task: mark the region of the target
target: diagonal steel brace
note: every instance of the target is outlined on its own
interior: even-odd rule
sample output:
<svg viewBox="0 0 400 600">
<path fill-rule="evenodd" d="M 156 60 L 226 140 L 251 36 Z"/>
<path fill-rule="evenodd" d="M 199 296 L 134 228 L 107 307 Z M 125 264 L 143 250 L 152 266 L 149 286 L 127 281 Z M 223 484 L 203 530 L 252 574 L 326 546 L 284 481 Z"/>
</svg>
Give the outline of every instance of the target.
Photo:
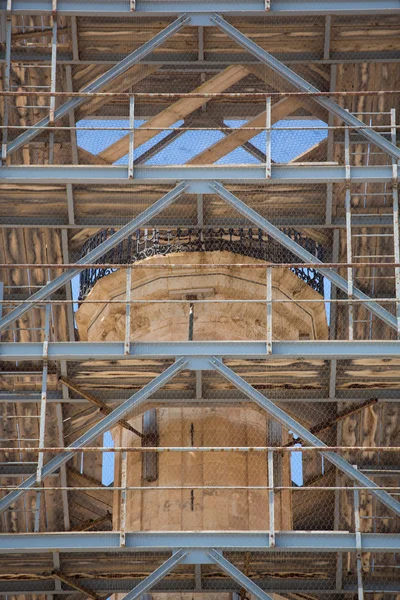
<svg viewBox="0 0 400 600">
<path fill-rule="evenodd" d="M 224 364 L 219 358 L 215 357 L 210 360 L 211 366 L 220 374 L 270 415 L 311 445 L 315 447 L 325 448 L 326 444 L 269 399 L 256 390 L 241 377 Z M 369 488 L 369 492 L 398 515 L 400 515 L 400 503 L 388 493 L 382 489 L 369 478 L 354 467 L 347 461 L 332 451 L 326 451 L 322 455 L 344 473 L 360 485 Z"/>
<path fill-rule="evenodd" d="M 174 202 L 174 200 L 184 192 L 189 185 L 183 182 L 166 194 L 147 209 L 145 210 L 110 237 L 90 252 L 76 263 L 76 268 L 70 269 L 66 271 L 28 298 L 28 302 L 23 302 L 13 310 L 0 320 L 0 331 L 5 329 L 34 306 L 34 301 L 39 302 L 45 299 L 69 281 L 83 270 L 87 264 L 94 263 L 110 250 L 116 246 L 132 233 L 143 225 L 147 223 L 162 210 Z"/>
<path fill-rule="evenodd" d="M 91 442 L 117 424 L 120 420 L 126 416 L 148 399 L 151 395 L 162 387 L 178 373 L 186 367 L 188 361 L 182 357 L 169 367 L 113 411 L 103 419 L 97 423 L 71 444 L 67 447 L 65 451 L 56 456 L 45 465 L 42 470 L 42 480 L 64 464 L 82 448 Z M 36 485 L 36 473 L 23 482 L 17 489 L 9 493 L 0 500 L 0 514 L 9 507 L 17 500 Z"/>
<path fill-rule="evenodd" d="M 263 49 L 234 27 L 219 15 L 213 14 L 210 18 L 218 27 L 241 46 L 247 50 L 262 62 L 266 64 L 285 79 L 296 88 L 307 93 L 319 94 L 320 90 L 315 87 L 277 59 L 272 55 Z M 370 141 L 379 147 L 396 160 L 400 160 L 400 150 L 397 146 L 373 129 L 366 128 L 366 124 L 362 121 L 341 107 L 333 99 L 323 96 L 312 96 L 314 100 Z"/>
<path fill-rule="evenodd" d="M 108 71 L 80 90 L 83 93 L 93 93 L 101 91 L 101 89 L 130 68 L 142 60 L 155 49 L 159 47 L 170 37 L 190 22 L 190 16 L 183 14 L 151 39 L 108 70 Z M 42 130 L 50 125 L 50 121 L 49 117 L 45 117 L 36 124 L 35 127 L 24 132 L 8 144 L 7 153 L 9 156 L 37 136 Z M 87 97 L 78 97 L 72 98 L 60 106 L 54 113 L 54 123 L 86 102 Z"/>
<path fill-rule="evenodd" d="M 324 268 L 324 263 L 292 240 L 275 226 L 242 201 L 218 182 L 214 181 L 210 186 L 210 190 L 217 194 L 241 214 L 301 259 L 307 263 L 314 263 L 315 269 L 326 277 L 335 285 L 346 293 L 348 293 L 348 281 L 331 268 Z M 375 302 L 369 296 L 358 289 L 354 288 L 353 293 L 353 297 L 364 301 L 364 306 L 388 325 L 397 331 L 397 319 L 385 309 Z"/>
</svg>

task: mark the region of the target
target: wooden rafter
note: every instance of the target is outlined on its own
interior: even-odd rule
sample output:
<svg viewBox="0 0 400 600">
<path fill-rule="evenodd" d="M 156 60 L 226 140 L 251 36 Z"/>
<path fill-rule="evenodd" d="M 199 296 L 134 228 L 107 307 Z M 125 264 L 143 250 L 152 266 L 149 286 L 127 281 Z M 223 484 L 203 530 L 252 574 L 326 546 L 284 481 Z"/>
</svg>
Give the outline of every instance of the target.
<svg viewBox="0 0 400 600">
<path fill-rule="evenodd" d="M 100 408 L 100 412 L 107 415 L 111 413 L 113 409 L 103 402 L 97 398 L 86 392 L 79 387 L 71 381 L 65 377 L 60 377 L 60 381 L 65 385 L 72 391 L 78 394 Z M 117 422 L 123 427 L 129 431 L 140 437 L 143 437 L 143 434 L 131 426 L 124 418 Z"/>
<path fill-rule="evenodd" d="M 259 132 L 252 130 L 248 130 L 249 127 L 265 127 L 266 123 L 266 112 L 264 111 L 251 120 L 243 127 L 235 130 L 227 136 L 214 144 L 192 159 L 188 164 L 212 164 L 256 136 Z M 271 118 L 273 124 L 280 120 L 291 114 L 300 107 L 300 103 L 298 99 L 292 97 L 281 100 L 272 106 L 271 113 Z"/>
</svg>

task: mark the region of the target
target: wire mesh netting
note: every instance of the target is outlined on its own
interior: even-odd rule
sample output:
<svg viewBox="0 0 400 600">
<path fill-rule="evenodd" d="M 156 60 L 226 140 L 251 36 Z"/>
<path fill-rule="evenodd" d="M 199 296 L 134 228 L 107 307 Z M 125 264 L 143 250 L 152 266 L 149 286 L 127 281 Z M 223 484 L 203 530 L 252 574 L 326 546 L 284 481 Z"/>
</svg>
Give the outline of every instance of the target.
<svg viewBox="0 0 400 600">
<path fill-rule="evenodd" d="M 281 69 L 272 69 L 216 25 L 183 26 L 136 60 L 132 55 L 174 23 L 174 16 L 59 16 L 15 13 L 4 22 L 4 75 L 1 85 L 3 167 L 27 167 L 0 184 L 0 313 L 3 318 L 0 405 L 0 532 L 5 533 L 65 533 L 29 554 L 30 537 L 1 552 L 0 595 L 30 598 L 65 595 L 96 600 L 129 593 L 183 547 L 193 551 L 150 589 L 142 589 L 141 600 L 188 599 L 200 595 L 211 600 L 245 600 L 257 597 L 246 586 L 250 580 L 276 599 L 398 597 L 400 587 L 395 540 L 399 530 L 399 362 L 396 342 L 400 328 L 398 200 L 395 158 L 399 123 L 399 15 L 225 16 L 226 23 L 268 52 L 321 93 L 301 93 Z M 183 180 L 188 186 L 159 212 L 151 210 L 163 198 L 170 197 Z M 325 100 L 333 101 L 349 116 L 328 109 Z M 46 284 L 59 281 L 47 295 Z"/>
</svg>

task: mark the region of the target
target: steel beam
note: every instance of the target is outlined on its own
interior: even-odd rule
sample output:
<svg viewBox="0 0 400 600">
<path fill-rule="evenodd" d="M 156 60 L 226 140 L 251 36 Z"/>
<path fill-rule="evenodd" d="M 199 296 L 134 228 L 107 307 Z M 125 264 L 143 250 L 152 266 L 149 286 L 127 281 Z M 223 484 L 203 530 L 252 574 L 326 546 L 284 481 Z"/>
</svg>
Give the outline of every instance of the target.
<svg viewBox="0 0 400 600">
<path fill-rule="evenodd" d="M 181 549 L 177 551 L 168 559 L 139 584 L 132 589 L 122 600 L 136 600 L 143 594 L 144 594 L 162 579 L 188 556 L 189 552 Z"/>
<path fill-rule="evenodd" d="M 298 577 L 293 577 L 274 579 L 264 576 L 255 576 L 251 578 L 264 591 L 280 594 L 291 593 L 307 593 L 313 596 L 337 594 L 338 596 L 346 593 L 352 594 L 357 591 L 356 585 L 350 582 L 345 582 L 341 588 L 335 589 L 332 580 L 314 578 L 310 581 L 305 581 Z M 200 581 L 201 585 L 196 586 L 195 578 L 187 574 L 185 578 L 172 576 L 154 586 L 153 592 L 161 593 L 182 592 L 187 594 L 192 593 L 232 593 L 240 591 L 240 586 L 228 577 L 222 577 L 218 574 L 213 577 L 208 574 Z M 52 579 L 38 579 L 0 580 L 0 596 L 27 595 L 71 595 L 73 588 L 66 585 L 57 590 Z M 144 580 L 139 577 L 105 577 L 99 578 L 73 578 L 78 585 L 108 596 L 117 593 L 126 593 L 135 585 L 139 584 Z M 400 594 L 400 581 L 379 581 L 364 582 L 364 593 Z"/>
<path fill-rule="evenodd" d="M 116 246 L 127 237 L 143 225 L 147 224 L 152 218 L 162 210 L 173 203 L 176 198 L 184 192 L 187 187 L 187 183 L 181 183 L 131 221 L 76 263 L 77 268 L 65 271 L 59 276 L 43 287 L 29 298 L 30 303 L 24 302 L 0 320 L 0 332 L 8 327 L 17 319 L 27 312 L 36 302 L 46 299 L 58 289 L 66 284 L 83 270 L 86 264 L 92 263 L 99 259 L 107 252 Z"/>
<path fill-rule="evenodd" d="M 215 548 L 225 551 L 274 552 L 288 551 L 293 552 L 329 553 L 342 552 L 357 552 L 356 537 L 354 533 L 328 531 L 320 532 L 288 531 L 284 532 L 280 531 L 276 532 L 276 544 L 274 548 L 269 548 L 269 533 L 248 531 L 238 532 L 194 532 L 127 532 L 124 553 L 130 552 L 141 553 L 146 552 L 153 553 L 186 549 L 198 549 L 206 551 Z M 108 531 L 106 532 L 73 532 L 33 534 L 20 533 L 0 534 L 0 553 L 27 553 L 60 552 L 86 554 L 121 551 L 119 532 Z M 391 553 L 400 551 L 400 534 L 368 534 L 361 534 L 363 552 Z"/>
<path fill-rule="evenodd" d="M 21 184 L 60 184 L 127 185 L 169 183 L 176 183 L 184 180 L 191 183 L 190 193 L 207 193 L 203 182 L 216 181 L 233 181 L 258 185 L 288 184 L 341 183 L 346 181 L 346 173 L 345 166 L 309 164 L 272 165 L 270 178 L 265 178 L 265 167 L 257 165 L 238 165 L 230 166 L 220 165 L 200 166 L 176 165 L 154 166 L 133 166 L 133 178 L 129 179 L 127 167 L 121 166 L 6 166 L 0 167 L 0 184 L 16 183 Z M 356 183 L 376 183 L 392 181 L 392 166 L 367 166 L 351 167 L 351 182 Z"/>
<path fill-rule="evenodd" d="M 307 93 L 318 93 L 321 91 L 311 84 L 254 42 L 234 27 L 219 15 L 215 14 L 210 19 L 225 33 L 240 45 L 276 72 L 297 89 Z M 347 111 L 330 98 L 323 96 L 315 96 L 313 100 L 341 119 L 345 123 L 358 132 L 372 143 L 380 148 L 396 160 L 400 160 L 400 149 L 390 141 L 373 129 L 369 129 L 365 128 L 365 123 Z"/>
<path fill-rule="evenodd" d="M 206 359 L 213 356 L 228 358 L 257 359 L 265 359 L 269 360 L 287 358 L 294 359 L 335 359 L 342 360 L 360 358 L 376 359 L 378 364 L 380 360 L 400 357 L 400 342 L 396 340 L 386 341 L 350 341 L 309 340 L 305 341 L 273 341 L 272 346 L 272 353 L 267 353 L 267 341 L 197 341 L 175 342 L 132 342 L 129 354 L 124 354 L 124 342 L 48 342 L 48 361 L 63 360 L 71 361 L 102 360 L 160 359 L 170 359 L 183 356 L 193 359 Z M 0 360 L 5 361 L 41 361 L 43 357 L 41 342 L 1 342 L 0 347 Z"/>
<path fill-rule="evenodd" d="M 194 15 L 210 12 L 215 12 L 243 16 L 290 16 L 326 14 L 334 13 L 347 15 L 352 14 L 376 14 L 395 13 L 399 12 L 398 0 L 342 0 L 272 0 L 269 12 L 265 10 L 265 0 L 243 0 L 237 3 L 230 0 L 167 0 L 136 0 L 135 12 L 130 12 L 130 3 L 123 0 L 114 0 L 110 2 L 105 2 L 101 0 L 83 0 L 79 2 L 72 0 L 57 0 L 57 11 L 59 15 L 94 16 L 121 16 L 133 18 L 143 16 L 177 15 L 186 12 Z M 46 12 L 51 14 L 52 4 L 51 0 L 38 0 L 33 6 L 31 0 L 13 0 L 11 12 L 34 15 Z M 7 0 L 0 0 L 0 9 L 5 10 Z"/>
<path fill-rule="evenodd" d="M 223 571 L 253 596 L 261 600 L 273 600 L 272 596 L 271 596 L 264 591 L 241 571 L 237 568 L 220 553 L 214 549 L 207 552 L 207 553 L 215 564 L 220 567 Z"/>
<path fill-rule="evenodd" d="M 106 218 L 95 215 L 91 216 L 79 219 L 77 223 L 68 224 L 64 218 L 55 217 L 50 225 L 46 220 L 46 216 L 40 217 L 29 216 L 25 217 L 4 217 L 0 219 L 0 228 L 35 228 L 44 227 L 48 229 L 55 229 L 72 230 L 85 228 L 100 229 L 108 227 L 118 229 L 124 220 L 111 216 Z M 331 224 L 326 224 L 323 219 L 317 216 L 309 215 L 305 217 L 294 215 L 282 218 L 278 217 L 271 220 L 276 227 L 292 227 L 311 228 L 328 231 L 345 227 L 344 218 L 338 217 L 333 219 Z M 371 216 L 365 215 L 358 217 L 353 217 L 352 221 L 355 227 L 385 227 L 393 225 L 393 215 L 375 215 Z M 187 227 L 191 228 L 200 225 L 192 218 L 174 218 L 173 226 Z M 214 218 L 207 220 L 207 227 L 226 228 L 226 220 Z M 245 227 L 250 224 L 240 217 L 229 221 L 231 227 Z M 157 217 L 151 221 L 151 227 L 167 228 L 166 220 Z M 46 199 L 42 198 L 42 208 Z"/>
<path fill-rule="evenodd" d="M 263 409 L 270 415 L 313 447 L 325 448 L 326 444 L 269 399 L 256 390 L 242 378 L 229 368 L 219 359 L 215 357 L 210 361 L 214 368 L 219 373 Z M 392 496 L 382 489 L 369 478 L 358 470 L 344 459 L 332 451 L 324 452 L 324 457 L 345 474 L 360 485 L 369 488 L 369 493 L 374 496 L 390 509 L 398 515 L 400 515 L 400 503 Z"/>
<path fill-rule="evenodd" d="M 82 88 L 81 92 L 88 93 L 99 92 L 105 86 L 110 83 L 117 77 L 121 75 L 131 67 L 139 62 L 155 49 L 164 44 L 166 40 L 183 27 L 190 21 L 190 17 L 184 14 L 147 42 L 126 57 L 93 82 Z M 50 117 L 45 117 L 36 124 L 35 127 L 27 130 L 8 144 L 7 154 L 10 155 L 36 137 L 42 130 L 50 125 Z M 86 102 L 86 97 L 73 97 L 58 108 L 54 113 L 54 123 Z"/>
<path fill-rule="evenodd" d="M 251 221 L 265 232 L 306 263 L 313 263 L 317 271 L 321 273 L 335 285 L 346 293 L 349 292 L 348 281 L 337 273 L 334 269 L 329 269 L 323 268 L 323 262 L 291 239 L 266 219 L 262 217 L 233 194 L 227 190 L 219 182 L 214 182 L 210 187 L 232 207 L 238 211 L 243 216 Z M 367 295 L 355 287 L 352 291 L 352 298 L 364 301 L 364 306 L 384 322 L 397 331 L 397 319 L 385 309 L 375 302 Z"/>
<path fill-rule="evenodd" d="M 143 403 L 156 391 L 162 387 L 179 372 L 186 367 L 187 361 L 181 358 L 154 379 L 122 404 L 88 430 L 81 436 L 66 448 L 66 451 L 62 452 L 49 461 L 42 469 L 42 477 L 43 479 L 67 462 L 81 447 L 85 446 L 107 431 L 115 425 L 132 411 Z M 36 485 L 36 476 L 34 475 L 27 479 L 15 490 L 9 493 L 0 500 L 0 514 L 9 507 L 19 498 Z"/>
</svg>

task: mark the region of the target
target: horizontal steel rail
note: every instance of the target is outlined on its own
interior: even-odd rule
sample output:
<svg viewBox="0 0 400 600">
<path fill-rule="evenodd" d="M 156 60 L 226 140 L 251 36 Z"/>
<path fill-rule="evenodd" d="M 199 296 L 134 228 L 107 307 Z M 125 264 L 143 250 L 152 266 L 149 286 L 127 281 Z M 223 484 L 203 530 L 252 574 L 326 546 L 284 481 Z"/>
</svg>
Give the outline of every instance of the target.
<svg viewBox="0 0 400 600">
<path fill-rule="evenodd" d="M 94 92 L 99 91 L 105 86 L 127 71 L 131 67 L 136 64 L 155 49 L 163 45 L 168 38 L 185 26 L 189 22 L 190 18 L 184 14 L 158 33 L 150 40 L 137 49 L 96 79 L 81 90 L 83 92 Z M 50 118 L 47 116 L 35 124 L 35 129 L 29 129 L 8 144 L 7 154 L 11 155 L 37 136 L 42 130 L 50 125 Z M 86 101 L 86 97 L 76 97 L 70 99 L 55 110 L 53 123 L 65 116 L 80 106 Z"/>
<path fill-rule="evenodd" d="M 181 183 L 174 188 L 128 223 L 101 244 L 75 263 L 77 269 L 66 271 L 44 286 L 27 299 L 29 302 L 23 302 L 0 320 L 0 331 L 5 329 L 29 310 L 32 306 L 32 302 L 36 302 L 46 299 L 80 273 L 87 265 L 97 260 L 124 240 L 128 236 L 138 228 L 148 223 L 151 218 L 173 203 L 187 188 L 187 183 Z"/>
<path fill-rule="evenodd" d="M 132 342 L 129 354 L 124 355 L 124 342 L 48 342 L 48 361 L 61 360 L 73 361 L 88 360 L 129 360 L 133 358 L 146 360 L 151 359 L 172 359 L 182 356 L 193 359 L 217 356 L 225 358 L 260 359 L 272 360 L 286 358 L 297 359 L 342 360 L 360 358 L 379 359 L 400 358 L 400 342 L 395 340 L 389 341 L 276 341 L 272 343 L 272 354 L 267 354 L 266 341 L 198 341 L 176 342 Z M 42 342 L 1 342 L 0 347 L 0 361 L 41 361 L 43 357 Z"/>
<path fill-rule="evenodd" d="M 284 550 L 295 552 L 329 553 L 336 552 L 357 552 L 356 535 L 348 532 L 322 531 L 276 531 L 276 544 L 274 548 L 269 548 L 269 532 L 242 531 L 244 532 L 126 532 L 124 552 L 154 553 L 184 549 L 198 549 L 207 550 L 213 548 L 229 551 L 270 552 L 280 552 Z M 89 554 L 120 551 L 120 532 L 107 532 L 74 532 L 31 534 L 0 534 L 0 553 L 39 553 L 56 551 L 66 553 Z M 400 551 L 400 534 L 380 534 L 366 533 L 361 535 L 363 552 L 376 552 L 391 553 Z"/>
<path fill-rule="evenodd" d="M 185 359 L 180 358 L 165 370 L 105 417 L 90 428 L 61 452 L 47 463 L 42 469 L 42 479 L 55 471 L 71 459 L 78 450 L 96 439 L 117 424 L 121 419 L 126 417 L 137 407 L 144 403 L 153 393 L 157 391 L 178 373 L 187 366 Z M 36 476 L 33 475 L 22 482 L 17 489 L 9 493 L 0 500 L 0 514 L 8 508 L 17 500 L 37 484 Z"/>
<path fill-rule="evenodd" d="M 338 274 L 336 270 L 324 268 L 324 263 L 318 257 L 313 255 L 277 228 L 238 198 L 218 182 L 214 182 L 210 187 L 232 207 L 238 211 L 243 216 L 251 221 L 296 256 L 308 263 L 312 263 L 315 269 L 329 280 L 340 289 L 350 295 L 350 291 L 348 282 L 345 278 Z M 397 330 L 397 322 L 396 318 L 378 303 L 357 288 L 353 288 L 352 293 L 356 301 L 359 300 L 363 301 L 366 308 L 391 327 Z"/>
<path fill-rule="evenodd" d="M 318 94 L 320 90 L 305 80 L 294 71 L 273 56 L 254 42 L 225 20 L 218 14 L 211 16 L 211 20 L 225 33 L 262 62 L 266 64 L 297 89 L 305 92 L 309 92 Z M 397 146 L 373 129 L 365 129 L 365 123 L 336 103 L 333 99 L 324 97 L 316 96 L 315 101 L 326 109 L 332 114 L 338 117 L 361 134 L 363 136 L 396 160 L 400 160 L 400 150 Z"/>
<path fill-rule="evenodd" d="M 296 434 L 305 442 L 312 446 L 326 449 L 326 444 L 267 397 L 264 396 L 228 367 L 219 359 L 213 358 L 210 362 L 218 373 L 229 381 L 243 393 L 253 400 L 256 404 L 290 431 L 292 431 Z M 400 516 L 400 502 L 387 492 L 382 489 L 369 478 L 346 460 L 333 451 L 324 452 L 324 457 L 342 472 L 360 485 L 368 489 L 371 494 L 396 514 Z"/>
</svg>

